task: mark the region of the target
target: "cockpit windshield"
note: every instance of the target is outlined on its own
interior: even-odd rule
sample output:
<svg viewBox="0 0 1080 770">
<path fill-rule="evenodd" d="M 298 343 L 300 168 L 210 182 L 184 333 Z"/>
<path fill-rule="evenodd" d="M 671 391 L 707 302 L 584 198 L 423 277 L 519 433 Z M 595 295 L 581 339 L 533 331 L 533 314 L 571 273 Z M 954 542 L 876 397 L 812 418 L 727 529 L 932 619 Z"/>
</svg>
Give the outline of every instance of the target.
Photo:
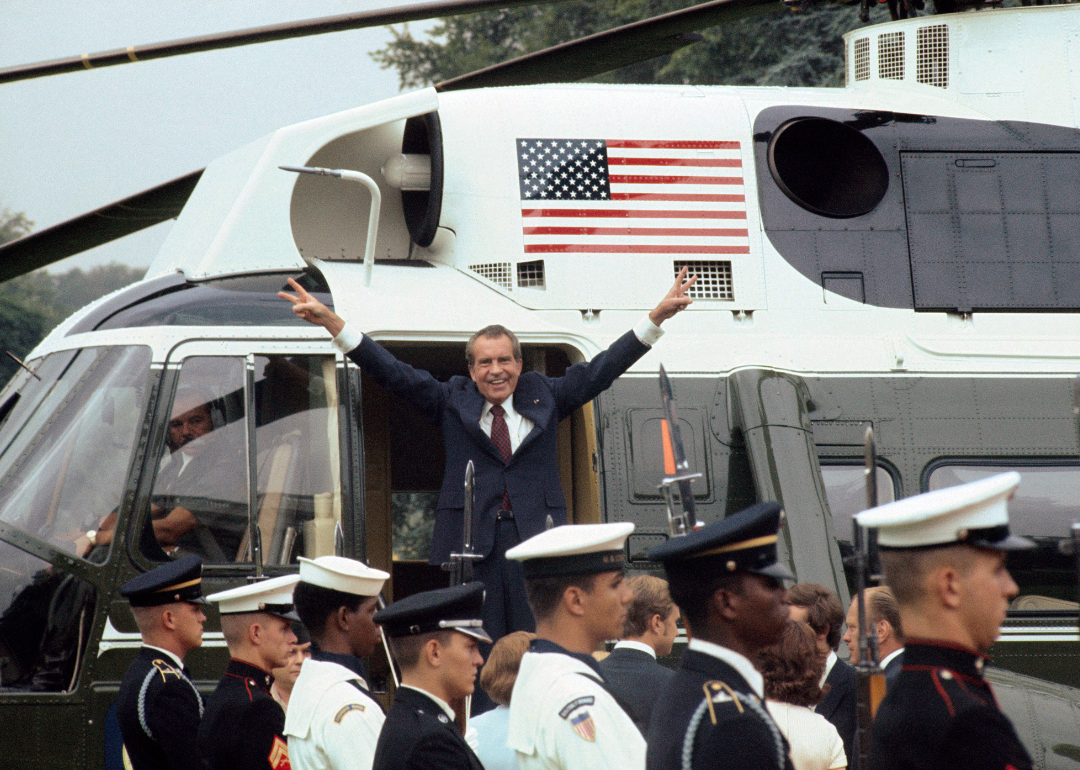
<svg viewBox="0 0 1080 770">
<path fill-rule="evenodd" d="M 150 348 L 143 346 L 89 348 L 56 353 L 29 362 L 0 394 L 0 521 L 85 559 L 93 545 L 86 535 L 119 506 L 145 411 L 150 379 Z"/>
</svg>

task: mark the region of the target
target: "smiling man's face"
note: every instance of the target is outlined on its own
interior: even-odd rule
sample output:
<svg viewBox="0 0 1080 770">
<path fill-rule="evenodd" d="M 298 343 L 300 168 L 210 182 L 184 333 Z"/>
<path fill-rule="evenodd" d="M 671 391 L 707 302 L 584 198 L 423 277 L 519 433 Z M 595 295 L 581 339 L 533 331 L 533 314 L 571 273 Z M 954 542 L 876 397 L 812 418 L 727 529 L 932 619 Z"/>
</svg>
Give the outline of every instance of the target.
<svg viewBox="0 0 1080 770">
<path fill-rule="evenodd" d="M 505 335 L 497 337 L 478 337 L 473 344 L 473 362 L 469 367 L 470 375 L 484 399 L 493 404 L 502 404 L 513 394 L 522 369 L 522 362 L 515 358 L 511 339 Z"/>
</svg>

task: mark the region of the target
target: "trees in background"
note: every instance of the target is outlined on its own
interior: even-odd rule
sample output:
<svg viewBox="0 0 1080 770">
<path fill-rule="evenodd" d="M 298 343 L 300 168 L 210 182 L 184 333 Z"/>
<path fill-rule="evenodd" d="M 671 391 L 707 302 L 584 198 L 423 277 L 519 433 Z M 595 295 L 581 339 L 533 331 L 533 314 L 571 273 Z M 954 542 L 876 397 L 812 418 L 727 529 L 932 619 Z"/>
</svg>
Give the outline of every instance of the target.
<svg viewBox="0 0 1080 770">
<path fill-rule="evenodd" d="M 838 86 L 843 84 L 844 58 L 842 34 L 861 26 L 857 6 L 824 5 L 797 11 L 779 7 L 766 13 L 702 31 L 703 40 L 680 51 L 594 78 L 597 82 L 721 85 Z M 385 68 L 397 68 L 402 89 L 425 86 L 556 44 L 695 4 L 699 0 L 568 0 L 562 3 L 485 12 L 438 21 L 430 31 L 430 38 L 415 39 L 407 26 L 391 30 L 395 39 L 371 56 Z M 874 8 L 872 18 L 878 22 L 888 17 L 884 8 Z"/>
<path fill-rule="evenodd" d="M 98 298 L 141 279 L 146 270 L 113 263 L 84 270 L 77 268 L 55 275 L 45 270 L 35 271 L 0 284 L 0 387 L 18 370 L 18 364 L 5 353 L 10 352 L 22 360 L 59 323 L 79 308 Z M 30 233 L 33 224 L 21 213 L 13 214 L 7 209 L 0 209 L 0 244 Z"/>
</svg>

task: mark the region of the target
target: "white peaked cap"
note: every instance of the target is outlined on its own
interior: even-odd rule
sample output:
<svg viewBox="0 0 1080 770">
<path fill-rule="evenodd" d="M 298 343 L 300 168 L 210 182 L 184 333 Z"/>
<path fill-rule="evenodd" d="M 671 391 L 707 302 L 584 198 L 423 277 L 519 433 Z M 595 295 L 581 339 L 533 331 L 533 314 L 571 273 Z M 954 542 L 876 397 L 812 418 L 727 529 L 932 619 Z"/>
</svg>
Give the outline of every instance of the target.
<svg viewBox="0 0 1080 770">
<path fill-rule="evenodd" d="M 299 556 L 300 567 L 299 572 L 299 579 L 305 583 L 354 595 L 373 597 L 379 595 L 386 580 L 390 577 L 388 573 L 368 566 L 360 561 L 344 557 L 327 555 L 319 557 L 314 560 Z"/>
<path fill-rule="evenodd" d="M 264 580 L 213 594 L 206 598 L 211 602 L 217 603 L 221 614 L 233 614 L 255 612 L 265 612 L 294 620 L 298 619 L 293 611 L 292 602 L 293 587 L 300 580 L 299 575 L 293 574 Z"/>
<path fill-rule="evenodd" d="M 598 524 L 564 525 L 540 533 L 507 551 L 505 557 L 521 562 L 526 578 L 547 577 L 562 575 L 589 574 L 622 569 L 624 562 L 624 550 L 626 538 L 634 531 L 634 524 L 629 522 Z"/>
<path fill-rule="evenodd" d="M 1009 534 L 1007 502 L 1021 481 L 1018 472 L 1007 472 L 965 484 L 939 489 L 873 508 L 855 515 L 860 526 L 877 529 L 879 545 L 884 548 L 916 548 L 964 543 L 981 547 L 1009 550 L 1033 547 L 1031 541 Z"/>
</svg>

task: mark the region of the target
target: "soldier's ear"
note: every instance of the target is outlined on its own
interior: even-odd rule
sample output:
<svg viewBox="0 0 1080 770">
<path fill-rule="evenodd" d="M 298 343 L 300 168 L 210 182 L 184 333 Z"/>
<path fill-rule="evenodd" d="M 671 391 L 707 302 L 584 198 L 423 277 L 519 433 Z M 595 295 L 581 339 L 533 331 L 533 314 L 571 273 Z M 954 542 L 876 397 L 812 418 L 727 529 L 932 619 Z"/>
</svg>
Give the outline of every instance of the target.
<svg viewBox="0 0 1080 770">
<path fill-rule="evenodd" d="M 580 587 L 571 585 L 566 587 L 562 596 L 562 604 L 571 615 L 577 616 L 581 616 L 585 614 L 584 598 L 585 591 Z"/>
</svg>

